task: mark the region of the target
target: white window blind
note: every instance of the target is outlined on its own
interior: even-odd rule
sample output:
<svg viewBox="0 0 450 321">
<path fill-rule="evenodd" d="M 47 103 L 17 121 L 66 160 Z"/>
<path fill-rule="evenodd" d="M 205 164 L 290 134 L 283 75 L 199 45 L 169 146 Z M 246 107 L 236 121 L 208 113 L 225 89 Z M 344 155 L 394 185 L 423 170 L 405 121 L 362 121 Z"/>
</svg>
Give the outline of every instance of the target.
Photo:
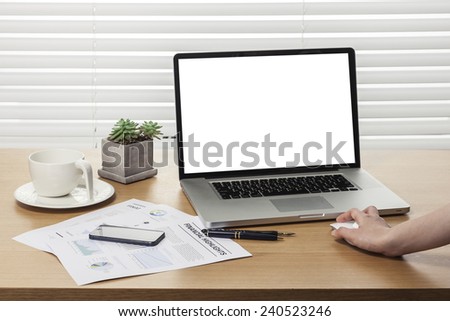
<svg viewBox="0 0 450 321">
<path fill-rule="evenodd" d="M 107 135 L 114 122 L 120 118 L 129 118 L 137 121 L 154 120 L 162 123 L 164 135 L 169 137 L 176 134 L 172 68 L 172 57 L 176 52 L 332 47 L 349 46 L 355 48 L 357 53 L 361 140 L 363 146 L 437 148 L 450 148 L 450 0 L 372 0 L 236 1 L 161 1 L 106 1 L 0 1 L 0 147 L 50 147 L 63 146 L 81 148 L 96 147 L 101 138 Z"/>
</svg>

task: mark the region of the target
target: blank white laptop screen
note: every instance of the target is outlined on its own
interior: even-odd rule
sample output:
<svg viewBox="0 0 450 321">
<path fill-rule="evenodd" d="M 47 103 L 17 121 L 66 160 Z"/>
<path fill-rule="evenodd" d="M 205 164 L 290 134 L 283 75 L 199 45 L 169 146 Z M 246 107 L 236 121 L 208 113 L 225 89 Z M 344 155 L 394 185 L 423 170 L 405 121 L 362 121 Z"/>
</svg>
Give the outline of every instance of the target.
<svg viewBox="0 0 450 321">
<path fill-rule="evenodd" d="M 179 86 L 182 121 L 182 134 L 184 145 L 184 169 L 186 174 L 277 168 L 345 164 L 355 163 L 355 155 L 349 63 L 348 53 L 328 53 L 326 54 L 301 54 L 265 56 L 211 57 L 179 60 Z M 338 157 L 329 154 L 334 150 Z"/>
</svg>

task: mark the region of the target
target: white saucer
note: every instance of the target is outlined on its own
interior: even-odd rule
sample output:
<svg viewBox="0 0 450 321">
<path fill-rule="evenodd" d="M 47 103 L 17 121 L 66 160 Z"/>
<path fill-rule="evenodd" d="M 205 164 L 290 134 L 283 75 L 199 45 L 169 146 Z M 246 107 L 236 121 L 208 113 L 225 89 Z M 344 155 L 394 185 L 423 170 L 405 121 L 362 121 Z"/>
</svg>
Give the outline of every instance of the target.
<svg viewBox="0 0 450 321">
<path fill-rule="evenodd" d="M 60 197 L 45 197 L 37 195 L 31 182 L 21 186 L 15 191 L 14 195 L 17 201 L 27 205 L 43 208 L 64 209 L 68 209 L 89 206 L 100 203 L 108 199 L 114 195 L 114 187 L 103 181 L 96 179 L 93 180 L 94 188 L 94 199 L 89 201 L 87 195 L 86 187 L 82 185 L 77 186 L 70 194 Z"/>
</svg>

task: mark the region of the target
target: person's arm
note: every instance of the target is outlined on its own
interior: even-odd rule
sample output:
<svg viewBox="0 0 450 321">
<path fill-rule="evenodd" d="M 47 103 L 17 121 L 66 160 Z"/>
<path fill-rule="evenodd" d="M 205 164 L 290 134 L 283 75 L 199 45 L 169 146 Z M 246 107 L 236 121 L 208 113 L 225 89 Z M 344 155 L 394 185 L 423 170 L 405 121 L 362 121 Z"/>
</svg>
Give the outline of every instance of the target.
<svg viewBox="0 0 450 321">
<path fill-rule="evenodd" d="M 379 216 L 378 211 L 375 207 L 370 207 L 362 211 L 356 209 L 352 209 L 342 214 L 337 218 L 337 222 L 343 222 L 353 220 L 357 222 L 360 228 L 356 229 L 352 229 L 342 228 L 332 231 L 332 235 L 337 239 L 345 239 L 348 243 L 365 250 L 383 254 L 387 256 L 398 256 L 410 253 L 439 247 L 450 243 L 450 204 L 445 206 L 421 217 L 404 222 L 391 228 L 384 219 Z"/>
</svg>

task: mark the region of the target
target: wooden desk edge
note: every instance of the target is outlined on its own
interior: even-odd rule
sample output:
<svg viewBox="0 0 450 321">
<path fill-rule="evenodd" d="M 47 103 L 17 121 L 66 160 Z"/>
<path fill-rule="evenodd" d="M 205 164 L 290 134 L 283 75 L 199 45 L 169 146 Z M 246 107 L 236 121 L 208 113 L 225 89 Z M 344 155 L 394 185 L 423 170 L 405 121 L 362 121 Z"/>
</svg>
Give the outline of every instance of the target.
<svg viewBox="0 0 450 321">
<path fill-rule="evenodd" d="M 43 301 L 157 301 L 407 301 L 411 300 L 416 301 L 431 300 L 435 301 L 450 300 L 450 289 L 329 289 L 249 289 L 245 290 L 221 289 L 208 290 L 200 289 L 188 289 L 184 290 L 176 289 L 141 289 L 94 289 L 90 288 L 66 289 L 59 288 L 49 289 L 39 289 L 23 288 L 21 289 L 4 289 L 0 294 L 0 300 Z"/>
</svg>

